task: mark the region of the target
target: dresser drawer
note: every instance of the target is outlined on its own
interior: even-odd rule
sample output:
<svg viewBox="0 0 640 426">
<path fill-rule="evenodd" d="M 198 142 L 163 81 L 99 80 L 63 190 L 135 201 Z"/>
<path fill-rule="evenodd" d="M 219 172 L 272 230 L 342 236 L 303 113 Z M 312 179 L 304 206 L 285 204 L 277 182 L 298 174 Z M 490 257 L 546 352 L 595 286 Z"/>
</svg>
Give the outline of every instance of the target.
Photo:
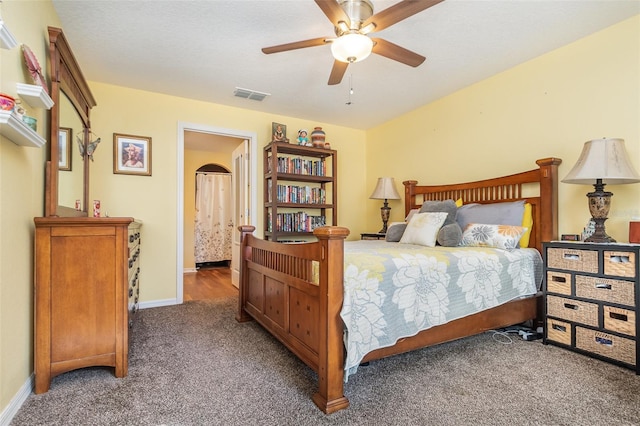
<svg viewBox="0 0 640 426">
<path fill-rule="evenodd" d="M 626 277 L 636 277 L 636 260 L 635 253 L 624 251 L 604 251 L 604 256 L 603 260 L 604 266 L 604 274 Z"/>
<path fill-rule="evenodd" d="M 576 296 L 586 298 L 612 303 L 616 303 L 631 306 L 635 306 L 635 283 L 630 281 L 603 278 L 579 275 L 576 275 Z"/>
<path fill-rule="evenodd" d="M 546 290 L 549 292 L 563 294 L 567 295 L 571 295 L 571 274 L 554 271 L 547 271 L 547 286 Z"/>
<path fill-rule="evenodd" d="M 555 296 L 549 295 L 547 297 L 547 311 L 548 315 L 574 322 L 597 327 L 598 325 L 598 304 L 586 302 Z"/>
<path fill-rule="evenodd" d="M 600 355 L 611 359 L 636 366 L 636 341 L 620 337 L 599 331 L 584 328 L 580 327 L 576 327 L 576 348 Z"/>
<path fill-rule="evenodd" d="M 551 318 L 547 318 L 547 339 L 570 346 L 572 343 L 572 331 L 571 324 Z"/>
<path fill-rule="evenodd" d="M 608 306 L 603 306 L 604 314 L 604 327 L 605 329 L 632 336 L 636 335 L 635 329 L 636 319 L 635 311 L 616 307 Z"/>
<path fill-rule="evenodd" d="M 581 272 L 596 273 L 598 272 L 598 252 L 593 250 L 588 250 L 564 248 L 548 248 L 546 253 L 547 255 L 547 267 Z"/>
</svg>

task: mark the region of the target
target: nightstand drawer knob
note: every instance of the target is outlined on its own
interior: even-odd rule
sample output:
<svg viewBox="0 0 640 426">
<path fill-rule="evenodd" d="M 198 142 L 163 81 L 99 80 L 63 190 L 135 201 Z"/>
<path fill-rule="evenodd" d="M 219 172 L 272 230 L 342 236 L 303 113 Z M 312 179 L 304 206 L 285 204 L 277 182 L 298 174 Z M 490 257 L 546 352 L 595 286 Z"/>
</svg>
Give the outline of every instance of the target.
<svg viewBox="0 0 640 426">
<path fill-rule="evenodd" d="M 610 318 L 622 321 L 628 321 L 628 315 L 623 314 L 614 312 L 609 312 L 609 314 Z"/>
<path fill-rule="evenodd" d="M 604 289 L 611 290 L 612 288 L 611 284 L 603 283 L 596 283 L 595 286 L 595 288 L 600 289 Z"/>
<path fill-rule="evenodd" d="M 610 262 L 621 263 L 629 263 L 630 261 L 630 257 L 625 255 L 611 255 L 609 259 Z"/>
<path fill-rule="evenodd" d="M 596 336 L 595 339 L 596 343 L 603 345 L 609 346 L 613 346 L 613 341 L 610 339 L 598 336 Z"/>
<path fill-rule="evenodd" d="M 564 307 L 568 309 L 577 310 L 579 309 L 579 306 L 574 304 L 567 303 L 563 303 Z"/>
<path fill-rule="evenodd" d="M 557 324 L 552 324 L 552 328 L 555 330 L 561 331 L 562 332 L 566 332 L 567 328 L 564 326 Z"/>
<path fill-rule="evenodd" d="M 567 260 L 580 260 L 580 255 L 575 253 L 563 253 L 563 258 Z"/>
<path fill-rule="evenodd" d="M 562 276 L 558 276 L 554 275 L 553 277 L 552 275 L 552 281 L 561 283 L 565 283 L 567 282 L 566 277 Z"/>
</svg>

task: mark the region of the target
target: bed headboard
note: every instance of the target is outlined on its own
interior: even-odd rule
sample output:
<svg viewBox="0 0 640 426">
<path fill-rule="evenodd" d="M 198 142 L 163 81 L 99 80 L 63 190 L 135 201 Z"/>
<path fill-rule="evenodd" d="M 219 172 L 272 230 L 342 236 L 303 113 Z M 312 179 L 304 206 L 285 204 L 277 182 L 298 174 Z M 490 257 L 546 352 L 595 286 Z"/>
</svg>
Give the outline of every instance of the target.
<svg viewBox="0 0 640 426">
<path fill-rule="evenodd" d="M 532 212 L 534 223 L 532 228 L 529 246 L 542 251 L 542 242 L 551 241 L 557 239 L 558 217 L 558 178 L 557 169 L 562 160 L 557 158 L 545 158 L 535 161 L 539 168 L 519 173 L 477 181 L 464 183 L 437 185 L 417 185 L 417 181 L 411 180 L 403 182 L 405 189 L 405 216 L 413 209 L 420 208 L 423 202 L 430 200 L 462 199 L 464 204 L 475 203 L 491 203 L 524 200 L 532 205 Z M 523 184 L 529 192 L 538 193 L 533 196 L 523 196 Z"/>
</svg>

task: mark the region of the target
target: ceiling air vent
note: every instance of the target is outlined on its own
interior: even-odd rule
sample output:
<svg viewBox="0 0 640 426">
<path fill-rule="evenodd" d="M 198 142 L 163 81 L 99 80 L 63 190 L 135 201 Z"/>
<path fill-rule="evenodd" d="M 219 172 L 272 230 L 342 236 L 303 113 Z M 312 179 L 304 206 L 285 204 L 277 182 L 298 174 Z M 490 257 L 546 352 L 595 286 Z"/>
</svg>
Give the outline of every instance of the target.
<svg viewBox="0 0 640 426">
<path fill-rule="evenodd" d="M 264 100 L 268 96 L 270 96 L 270 94 L 242 88 L 236 87 L 234 92 L 234 96 L 242 98 L 250 99 L 251 100 L 260 101 Z"/>
</svg>

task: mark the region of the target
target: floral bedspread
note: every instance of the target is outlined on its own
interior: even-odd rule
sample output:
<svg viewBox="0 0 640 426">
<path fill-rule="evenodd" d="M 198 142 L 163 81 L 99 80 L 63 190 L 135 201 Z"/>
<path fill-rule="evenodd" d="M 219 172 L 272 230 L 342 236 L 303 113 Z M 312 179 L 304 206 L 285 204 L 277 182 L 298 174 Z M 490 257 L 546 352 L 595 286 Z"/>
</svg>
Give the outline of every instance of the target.
<svg viewBox="0 0 640 426">
<path fill-rule="evenodd" d="M 354 373 L 363 357 L 372 350 L 393 345 L 398 339 L 414 335 L 421 331 L 507 302 L 520 297 L 537 293 L 542 281 L 542 258 L 536 249 L 523 249 L 507 250 L 477 247 L 429 247 L 380 241 L 366 240 L 345 242 L 344 300 L 341 315 L 345 325 L 345 345 L 346 349 L 345 380 Z"/>
</svg>

